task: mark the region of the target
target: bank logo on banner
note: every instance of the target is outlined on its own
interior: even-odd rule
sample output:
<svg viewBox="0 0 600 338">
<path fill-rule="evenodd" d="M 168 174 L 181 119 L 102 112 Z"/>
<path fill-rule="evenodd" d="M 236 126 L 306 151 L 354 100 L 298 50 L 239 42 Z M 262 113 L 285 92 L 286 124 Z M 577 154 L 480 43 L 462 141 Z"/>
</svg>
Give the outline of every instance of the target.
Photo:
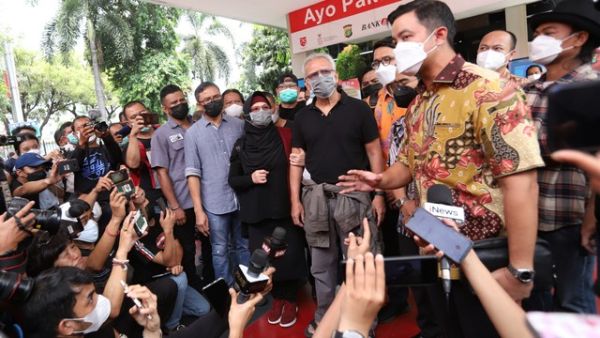
<svg viewBox="0 0 600 338">
<path fill-rule="evenodd" d="M 365 31 L 375 29 L 377 29 L 381 27 L 386 27 L 388 26 L 387 17 L 385 17 L 378 20 L 366 23 L 363 23 L 362 26 L 361 31 Z"/>
</svg>

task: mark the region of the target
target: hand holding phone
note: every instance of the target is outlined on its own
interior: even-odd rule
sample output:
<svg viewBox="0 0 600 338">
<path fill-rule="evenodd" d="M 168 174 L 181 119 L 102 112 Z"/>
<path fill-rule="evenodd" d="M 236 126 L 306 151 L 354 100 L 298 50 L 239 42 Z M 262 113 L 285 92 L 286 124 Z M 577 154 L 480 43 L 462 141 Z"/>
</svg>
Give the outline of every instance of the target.
<svg viewBox="0 0 600 338">
<path fill-rule="evenodd" d="M 152 316 L 151 312 L 156 312 L 156 301 L 154 298 L 154 307 L 151 303 L 153 294 L 145 287 L 137 286 L 132 286 L 131 288 L 121 279 L 120 283 L 127 297 L 131 299 L 137 309 L 137 313 L 143 316 L 145 312 L 145 318 L 151 323 L 155 317 L 157 319 L 158 315 Z M 139 298 L 134 295 L 139 293 L 139 294 L 144 295 L 144 300 L 151 306 L 144 306 L 142 302 Z M 157 324 L 160 325 L 160 322 Z M 130 313 L 132 312 L 130 309 Z M 153 297 L 156 298 L 156 296 Z"/>
<path fill-rule="evenodd" d="M 140 238 L 147 234 L 148 227 L 148 223 L 144 216 L 142 215 L 141 210 L 138 209 L 135 213 L 133 221 L 133 226 L 136 233 Z"/>
<path fill-rule="evenodd" d="M 425 241 L 433 245 L 439 250 L 443 251 L 445 255 L 456 264 L 460 264 L 464 258 L 471 249 L 473 245 L 471 240 L 443 223 L 439 219 L 432 215 L 422 208 L 417 208 L 413 216 L 405 225 L 406 227 Z"/>
</svg>

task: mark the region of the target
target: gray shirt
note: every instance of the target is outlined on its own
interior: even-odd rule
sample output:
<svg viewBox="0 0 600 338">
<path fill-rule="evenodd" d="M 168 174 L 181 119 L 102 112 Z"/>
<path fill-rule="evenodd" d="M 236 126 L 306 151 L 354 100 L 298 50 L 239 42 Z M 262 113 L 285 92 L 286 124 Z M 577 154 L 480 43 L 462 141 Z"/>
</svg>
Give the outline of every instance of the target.
<svg viewBox="0 0 600 338">
<path fill-rule="evenodd" d="M 219 127 L 211 123 L 203 117 L 199 120 L 189 129 L 185 142 L 185 157 L 186 163 L 185 176 L 196 176 L 200 178 L 201 184 L 201 194 L 204 210 L 214 214 L 220 215 L 238 210 L 238 203 L 235 193 L 228 183 L 231 150 L 235 143 L 243 134 L 244 123 L 241 119 L 224 116 Z"/>
<path fill-rule="evenodd" d="M 151 155 L 150 162 L 153 169 L 159 167 L 168 169 L 169 176 L 172 182 L 174 192 L 180 207 L 184 209 L 192 208 L 193 206 L 186 180 L 185 169 L 184 137 L 187 131 L 180 126 L 170 117 L 167 122 L 155 131 L 151 141 Z"/>
</svg>

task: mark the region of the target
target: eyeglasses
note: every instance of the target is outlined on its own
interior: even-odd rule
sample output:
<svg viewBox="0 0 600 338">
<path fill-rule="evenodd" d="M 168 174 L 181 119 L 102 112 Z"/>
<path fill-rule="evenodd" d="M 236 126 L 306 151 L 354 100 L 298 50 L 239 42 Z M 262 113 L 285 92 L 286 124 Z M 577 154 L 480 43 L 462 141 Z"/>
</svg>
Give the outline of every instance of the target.
<svg viewBox="0 0 600 338">
<path fill-rule="evenodd" d="M 373 63 L 372 61 L 371 66 L 373 70 L 377 70 L 381 64 L 382 65 L 387 66 L 391 64 L 389 63 L 395 59 L 395 58 L 391 56 L 386 56 L 379 60 L 373 60 Z"/>
<path fill-rule="evenodd" d="M 205 105 L 211 103 L 211 102 L 221 100 L 222 96 L 219 94 L 217 95 L 215 95 L 212 97 L 207 98 L 201 101 L 201 105 Z"/>
<path fill-rule="evenodd" d="M 310 81 L 312 81 L 316 80 L 319 76 L 321 77 L 325 77 L 329 76 L 334 73 L 334 70 L 330 69 L 324 69 L 312 73 L 306 76 L 305 78 Z"/>
<path fill-rule="evenodd" d="M 262 110 L 269 110 L 270 108 L 267 104 L 263 104 L 259 106 L 252 106 L 251 108 L 251 112 L 256 112 Z"/>
</svg>

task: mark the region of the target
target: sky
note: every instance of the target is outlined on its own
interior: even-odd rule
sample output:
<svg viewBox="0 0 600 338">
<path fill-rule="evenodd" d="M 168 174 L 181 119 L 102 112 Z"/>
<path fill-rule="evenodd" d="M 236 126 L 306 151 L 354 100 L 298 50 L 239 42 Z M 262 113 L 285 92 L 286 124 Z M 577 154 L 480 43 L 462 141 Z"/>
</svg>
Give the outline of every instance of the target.
<svg viewBox="0 0 600 338">
<path fill-rule="evenodd" d="M 25 49 L 41 51 L 41 42 L 45 25 L 56 15 L 61 0 L 38 0 L 35 6 L 31 5 L 32 0 L 0 0 L 0 31 L 11 37 L 14 45 Z M 231 74 L 228 83 L 233 83 L 239 80 L 240 74 L 239 64 L 242 60 L 236 60 L 236 50 L 242 43 L 250 41 L 252 32 L 252 25 L 235 20 L 220 17 L 221 22 L 230 29 L 235 39 L 234 44 L 223 39 L 216 39 L 212 40 L 225 49 L 231 62 Z M 191 34 L 192 30 L 191 25 L 182 18 L 176 30 L 179 35 Z M 215 82 L 224 90 L 227 86 L 225 79 L 219 79 Z M 44 129 L 44 138 L 50 137 L 50 130 L 55 129 L 49 126 Z M 83 52 L 83 44 L 81 40 L 77 48 Z M 3 57 L 0 69 L 4 69 L 4 62 Z M 192 82 L 192 89 L 196 86 L 198 82 Z"/>
</svg>

